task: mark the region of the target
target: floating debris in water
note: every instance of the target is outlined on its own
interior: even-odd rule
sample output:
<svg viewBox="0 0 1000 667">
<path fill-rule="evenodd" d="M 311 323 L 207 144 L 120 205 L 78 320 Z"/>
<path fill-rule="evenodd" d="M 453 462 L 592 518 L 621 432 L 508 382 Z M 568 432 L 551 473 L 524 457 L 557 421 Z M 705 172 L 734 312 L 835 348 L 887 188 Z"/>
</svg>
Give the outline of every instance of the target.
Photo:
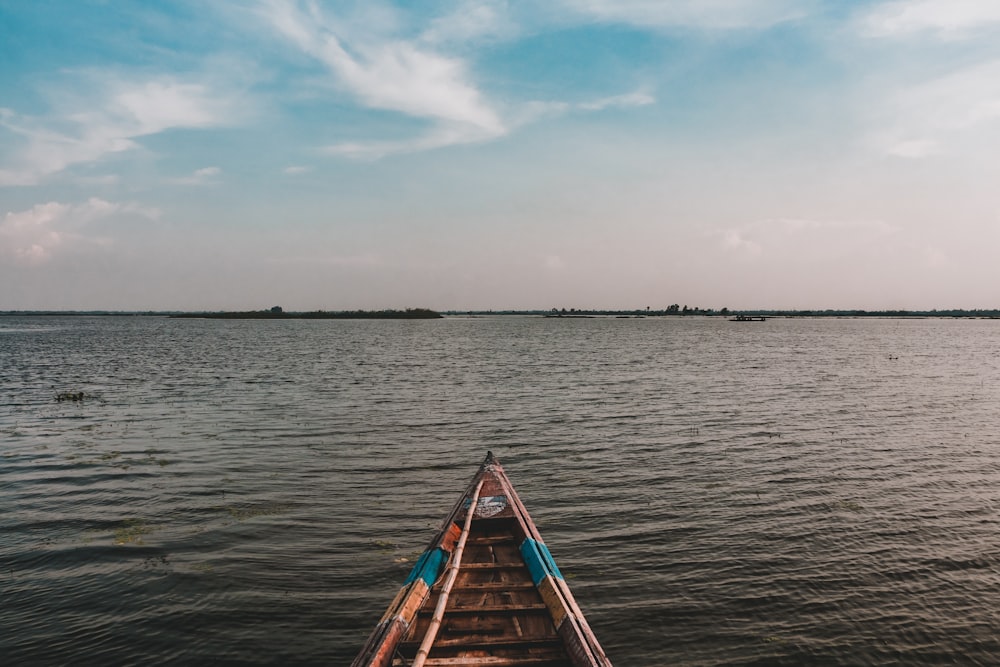
<svg viewBox="0 0 1000 667">
<path fill-rule="evenodd" d="M 142 537 L 152 532 L 152 528 L 148 527 L 142 519 L 126 519 L 120 527 L 115 530 L 115 545 L 136 544 L 144 544 Z"/>
<path fill-rule="evenodd" d="M 839 500 L 831 507 L 835 510 L 848 510 L 854 512 L 862 512 L 864 508 L 858 502 L 843 500 Z"/>
<path fill-rule="evenodd" d="M 143 569 L 155 569 L 160 567 L 170 565 L 168 555 L 164 554 L 159 556 L 149 556 L 143 560 Z"/>
<path fill-rule="evenodd" d="M 272 504 L 268 504 L 259 506 L 247 508 L 240 508 L 229 506 L 225 508 L 233 518 L 239 521 L 262 516 L 271 516 L 281 514 L 289 510 L 290 506 L 286 505 Z"/>
<path fill-rule="evenodd" d="M 55 398 L 57 402 L 71 401 L 78 402 L 82 401 L 86 398 L 92 398 L 88 395 L 81 391 L 78 392 L 62 392 L 57 394 Z"/>
</svg>

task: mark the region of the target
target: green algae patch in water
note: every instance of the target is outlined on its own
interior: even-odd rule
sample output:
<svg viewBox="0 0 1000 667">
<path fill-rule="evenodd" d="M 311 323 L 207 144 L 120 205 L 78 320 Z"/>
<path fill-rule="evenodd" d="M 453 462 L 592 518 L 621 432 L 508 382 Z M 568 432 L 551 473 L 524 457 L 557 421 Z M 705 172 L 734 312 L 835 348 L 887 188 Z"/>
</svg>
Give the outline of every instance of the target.
<svg viewBox="0 0 1000 667">
<path fill-rule="evenodd" d="M 143 536 L 147 535 L 153 531 L 142 519 L 126 519 L 120 527 L 115 530 L 114 539 L 116 545 L 137 544 L 144 544 Z"/>
<path fill-rule="evenodd" d="M 371 544 L 377 548 L 384 551 L 391 551 L 396 549 L 397 545 L 391 541 L 383 540 L 372 540 Z"/>
</svg>

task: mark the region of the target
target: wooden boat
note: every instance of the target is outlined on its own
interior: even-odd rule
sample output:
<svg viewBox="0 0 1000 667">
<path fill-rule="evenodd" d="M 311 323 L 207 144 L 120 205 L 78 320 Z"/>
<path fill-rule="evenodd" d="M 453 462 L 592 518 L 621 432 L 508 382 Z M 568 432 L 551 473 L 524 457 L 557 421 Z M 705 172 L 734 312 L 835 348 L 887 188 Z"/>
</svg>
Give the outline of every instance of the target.
<svg viewBox="0 0 1000 667">
<path fill-rule="evenodd" d="M 612 666 L 586 621 L 544 542 L 497 459 L 490 452 L 437 535 L 421 556 L 351 667 L 491 666 L 576 667 L 608 667 Z"/>
</svg>

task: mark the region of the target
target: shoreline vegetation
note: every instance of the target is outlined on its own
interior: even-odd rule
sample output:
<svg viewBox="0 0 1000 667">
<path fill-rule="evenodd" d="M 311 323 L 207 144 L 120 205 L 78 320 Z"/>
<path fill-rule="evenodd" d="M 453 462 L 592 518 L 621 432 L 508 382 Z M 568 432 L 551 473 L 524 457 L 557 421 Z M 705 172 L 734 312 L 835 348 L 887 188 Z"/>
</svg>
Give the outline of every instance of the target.
<svg viewBox="0 0 1000 667">
<path fill-rule="evenodd" d="M 572 309 L 530 310 L 497 310 L 443 311 L 445 316 L 490 316 L 505 315 L 538 316 L 552 318 L 582 318 L 605 317 L 630 318 L 694 316 L 732 318 L 791 318 L 802 317 L 861 318 L 865 317 L 886 318 L 947 318 L 1000 319 L 1000 309 L 889 310 L 871 311 L 858 309 L 794 310 L 768 309 L 707 309 L 671 306 L 666 309 L 602 310 Z"/>
<path fill-rule="evenodd" d="M 404 310 L 397 310 L 393 309 L 374 311 L 359 310 L 353 311 L 326 311 L 286 312 L 280 307 L 276 306 L 270 309 L 260 311 L 175 313 L 168 316 L 172 318 L 227 319 L 439 319 L 443 317 L 440 313 L 426 308 L 408 308 Z"/>
<path fill-rule="evenodd" d="M 34 316 L 38 317 L 57 316 L 101 317 L 108 316 L 144 316 L 189 319 L 439 319 L 444 316 L 436 311 L 424 308 L 408 308 L 404 310 L 386 309 L 387 310 L 323 311 L 287 312 L 277 306 L 270 309 L 255 311 L 114 311 L 109 310 L 73 311 L 44 310 L 0 311 L 0 316 Z"/>
<path fill-rule="evenodd" d="M 42 310 L 14 310 L 0 311 L 0 316 L 84 316 L 88 317 L 111 316 L 146 316 L 191 319 L 439 319 L 444 317 L 511 316 L 530 316 L 554 318 L 583 318 L 606 317 L 629 318 L 664 317 L 684 317 L 689 316 L 735 318 L 794 318 L 799 317 L 822 318 L 945 318 L 1000 319 L 1000 309 L 866 310 L 854 309 L 798 310 L 764 309 L 707 309 L 672 306 L 656 311 L 650 308 L 623 310 L 586 309 L 514 310 L 455 310 L 437 311 L 425 308 L 418 308 L 374 310 L 286 312 L 279 306 L 257 311 L 190 311 Z"/>
</svg>

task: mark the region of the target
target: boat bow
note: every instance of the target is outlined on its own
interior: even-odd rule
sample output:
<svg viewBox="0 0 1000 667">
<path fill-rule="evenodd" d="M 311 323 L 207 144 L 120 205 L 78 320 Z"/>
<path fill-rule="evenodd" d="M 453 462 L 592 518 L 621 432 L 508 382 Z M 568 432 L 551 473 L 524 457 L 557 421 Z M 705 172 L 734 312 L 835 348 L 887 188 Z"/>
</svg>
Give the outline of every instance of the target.
<svg viewBox="0 0 1000 667">
<path fill-rule="evenodd" d="M 443 527 L 420 558 L 351 667 L 406 667 L 456 665 L 611 667 L 609 661 L 585 619 L 540 534 L 497 459 L 490 452 L 452 510 Z"/>
</svg>

